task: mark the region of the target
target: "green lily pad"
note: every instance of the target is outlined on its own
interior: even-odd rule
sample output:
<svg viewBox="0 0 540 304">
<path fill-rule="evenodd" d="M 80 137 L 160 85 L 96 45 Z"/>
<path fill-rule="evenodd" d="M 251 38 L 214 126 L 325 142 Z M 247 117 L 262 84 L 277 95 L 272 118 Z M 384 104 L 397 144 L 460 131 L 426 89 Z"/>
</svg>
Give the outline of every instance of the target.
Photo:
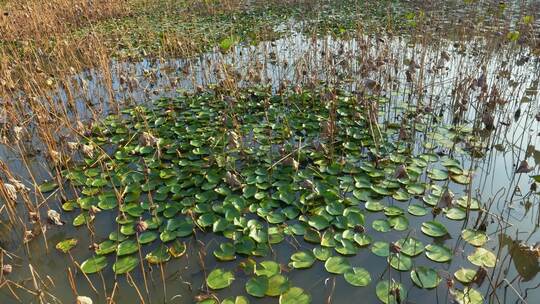
<svg viewBox="0 0 540 304">
<path fill-rule="evenodd" d="M 380 202 L 376 201 L 368 201 L 365 203 L 365 207 L 368 211 L 377 212 L 381 211 L 383 210 L 385 206 Z"/>
<path fill-rule="evenodd" d="M 113 264 L 113 271 L 117 274 L 124 274 L 133 270 L 139 264 L 139 260 L 136 256 L 132 255 L 128 255 L 120 258 Z"/>
<path fill-rule="evenodd" d="M 85 261 L 80 265 L 81 269 L 84 273 L 89 274 L 95 273 L 101 270 L 107 266 L 107 258 L 104 256 L 93 256 Z"/>
<path fill-rule="evenodd" d="M 222 289 L 227 287 L 231 285 L 235 278 L 234 277 L 233 273 L 231 271 L 227 271 L 221 268 L 218 268 L 211 271 L 206 280 L 206 282 L 209 288 L 216 290 Z"/>
<path fill-rule="evenodd" d="M 360 267 L 353 267 L 348 270 L 344 273 L 344 277 L 347 282 L 354 286 L 363 287 L 369 285 L 371 281 L 371 277 L 369 272 L 365 269 Z"/>
<path fill-rule="evenodd" d="M 428 171 L 428 177 L 433 180 L 439 181 L 443 181 L 447 179 L 448 179 L 448 172 L 444 171 L 445 170 L 435 169 L 435 168 Z"/>
<path fill-rule="evenodd" d="M 412 267 L 412 260 L 409 256 L 402 254 L 399 253 L 395 254 L 393 253 L 388 256 L 387 260 L 391 267 L 399 271 L 407 271 L 411 269 Z"/>
<path fill-rule="evenodd" d="M 386 304 L 397 304 L 402 303 L 406 299 L 407 293 L 401 284 L 396 282 L 390 282 L 386 280 L 379 282 L 376 286 L 376 294 L 380 301 Z M 395 295 L 399 292 L 399 296 Z M 398 303 L 398 298 L 400 299 Z"/>
<path fill-rule="evenodd" d="M 256 275 L 260 276 L 264 276 L 271 277 L 281 272 L 280 265 L 277 263 L 273 261 L 264 261 L 255 266 L 255 271 Z"/>
<path fill-rule="evenodd" d="M 390 223 L 386 220 L 382 219 L 377 219 L 372 222 L 372 228 L 377 231 L 382 232 L 389 232 L 391 228 L 391 227 Z"/>
<path fill-rule="evenodd" d="M 484 248 L 479 247 L 481 248 L 476 248 L 476 250 L 470 255 L 467 258 L 472 264 L 489 268 L 491 268 L 495 267 L 496 261 L 497 260 L 496 255 L 492 252 Z"/>
<path fill-rule="evenodd" d="M 478 247 L 482 246 L 487 242 L 488 238 L 485 232 L 472 230 L 470 229 L 464 229 L 462 232 L 462 236 L 465 241 L 474 246 Z"/>
<path fill-rule="evenodd" d="M 438 274 L 434 269 L 420 266 L 412 270 L 410 274 L 411 279 L 415 285 L 421 288 L 428 289 L 436 288 L 439 284 L 441 282 L 441 278 Z"/>
<path fill-rule="evenodd" d="M 138 240 L 139 244 L 147 244 L 152 242 L 156 239 L 158 238 L 158 234 L 156 232 L 150 231 L 146 231 L 139 235 Z"/>
<path fill-rule="evenodd" d="M 153 264 L 157 264 L 164 263 L 170 260 L 171 255 L 170 255 L 168 247 L 163 244 L 161 244 L 155 249 L 151 252 L 146 255 L 146 259 L 149 263 Z"/>
<path fill-rule="evenodd" d="M 44 182 L 38 186 L 39 191 L 43 193 L 44 193 L 50 192 L 58 188 L 58 184 L 54 181 L 46 181 Z"/>
<path fill-rule="evenodd" d="M 288 290 L 290 286 L 288 279 L 284 276 L 280 274 L 276 274 L 268 278 L 268 288 L 266 291 L 265 295 L 268 296 L 275 297 L 279 296 Z"/>
<path fill-rule="evenodd" d="M 389 219 L 390 226 L 394 229 L 398 231 L 402 231 L 407 230 L 409 226 L 409 222 L 407 218 L 404 216 L 397 216 Z"/>
<path fill-rule="evenodd" d="M 418 216 L 423 216 L 427 214 L 429 210 L 421 205 L 415 204 L 413 204 L 408 207 L 408 211 L 411 215 Z"/>
<path fill-rule="evenodd" d="M 351 267 L 348 261 L 344 258 L 340 256 L 332 256 L 326 260 L 325 265 L 326 270 L 330 273 L 337 274 L 342 274 L 344 273 L 351 268 Z"/>
<path fill-rule="evenodd" d="M 315 261 L 315 257 L 311 252 L 305 251 L 295 252 L 291 257 L 291 261 L 290 265 L 295 268 L 297 269 L 308 268 L 312 266 Z"/>
<path fill-rule="evenodd" d="M 423 233 L 429 236 L 434 237 L 441 237 L 447 234 L 448 234 L 448 232 L 445 226 L 439 222 L 437 221 L 428 221 L 423 223 L 421 229 Z"/>
<path fill-rule="evenodd" d="M 469 287 L 465 287 L 463 291 L 459 290 L 451 291 L 451 292 L 455 299 L 457 303 L 462 304 L 481 304 L 485 302 L 481 293 L 474 289 Z"/>
<path fill-rule="evenodd" d="M 245 287 L 247 293 L 255 297 L 260 297 L 258 298 L 264 297 L 268 289 L 269 283 L 268 277 L 266 276 L 256 276 L 249 279 L 246 284 Z"/>
<path fill-rule="evenodd" d="M 401 239 L 396 242 L 397 245 L 401 247 L 401 253 L 412 257 L 416 256 L 420 254 L 424 251 L 424 245 L 419 241 L 414 238 L 410 237 L 406 239 Z"/>
<path fill-rule="evenodd" d="M 311 303 L 311 296 L 302 289 L 298 287 L 291 287 L 290 289 L 283 293 L 281 295 L 279 299 L 279 304 L 307 304 Z"/>
<path fill-rule="evenodd" d="M 390 253 L 390 248 L 389 243 L 378 241 L 376 242 L 374 242 L 371 248 L 372 253 L 378 256 L 384 257 L 388 257 Z"/>
<path fill-rule="evenodd" d="M 230 261 L 236 259 L 236 255 L 235 254 L 236 252 L 234 244 L 230 243 L 221 243 L 219 246 L 213 253 L 216 258 L 221 261 Z"/>
<path fill-rule="evenodd" d="M 64 253 L 67 253 L 73 248 L 77 245 L 78 241 L 77 239 L 71 238 L 72 239 L 67 239 L 60 242 L 56 244 L 56 249 Z"/>
<path fill-rule="evenodd" d="M 316 258 L 317 259 L 321 261 L 325 261 L 332 255 L 332 251 L 328 248 L 324 247 L 316 247 L 312 249 L 313 253 Z"/>
<path fill-rule="evenodd" d="M 243 296 L 237 296 L 234 298 L 229 298 L 225 299 L 220 303 L 223 304 L 248 304 L 250 303 L 247 297 Z"/>
<path fill-rule="evenodd" d="M 454 277 L 459 281 L 465 284 L 471 283 L 474 279 L 476 275 L 476 271 L 472 269 L 462 268 L 461 268 L 454 273 Z"/>
<path fill-rule="evenodd" d="M 122 242 L 118 245 L 117 252 L 117 256 L 121 256 L 130 254 L 134 253 L 138 251 L 138 247 L 137 242 L 136 242 L 132 240 L 127 240 Z"/>
<path fill-rule="evenodd" d="M 436 262 L 443 263 L 450 261 L 452 258 L 452 252 L 448 247 L 432 244 L 430 244 L 425 247 L 426 252 L 425 253 L 427 257 L 431 260 Z"/>
<path fill-rule="evenodd" d="M 464 210 L 460 207 L 455 207 L 448 209 L 445 213 L 446 217 L 449 219 L 458 221 L 463 220 L 465 219 L 467 215 L 465 210 Z"/>
</svg>

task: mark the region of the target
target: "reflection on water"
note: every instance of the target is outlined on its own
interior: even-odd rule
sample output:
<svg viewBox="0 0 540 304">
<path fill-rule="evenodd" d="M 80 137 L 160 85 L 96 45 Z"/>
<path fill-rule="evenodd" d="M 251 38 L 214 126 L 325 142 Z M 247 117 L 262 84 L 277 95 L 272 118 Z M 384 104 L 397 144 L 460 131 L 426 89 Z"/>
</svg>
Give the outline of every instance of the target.
<svg viewBox="0 0 540 304">
<path fill-rule="evenodd" d="M 525 48 L 514 50 L 488 50 L 481 44 L 454 45 L 450 43 L 435 45 L 412 44 L 404 38 L 361 36 L 347 41 L 335 40 L 330 37 L 315 39 L 298 34 L 272 42 L 264 42 L 257 46 L 240 46 L 225 55 L 217 50 L 195 58 L 174 60 L 146 60 L 139 62 L 111 62 L 110 74 L 95 70 L 88 70 L 74 77 L 71 82 L 49 96 L 60 103 L 71 104 L 70 110 L 75 120 L 88 122 L 128 105 L 143 103 L 164 96 L 174 96 L 180 90 L 191 91 L 217 84 L 230 87 L 263 84 L 271 85 L 276 92 L 286 85 L 338 85 L 350 90 L 381 94 L 387 100 L 386 119 L 393 120 L 398 108 L 411 106 L 426 107 L 441 115 L 447 124 L 459 120 L 473 121 L 494 99 L 496 106 L 491 112 L 494 131 L 485 130 L 484 125 L 476 125 L 482 138 L 481 143 L 471 143 L 483 157 L 462 160 L 475 171 L 472 189 L 473 196 L 490 206 L 491 221 L 487 223 L 490 240 L 487 247 L 498 253 L 499 263 L 491 276 L 493 282 L 506 277 L 507 281 L 500 286 L 485 283 L 480 289 L 492 302 L 511 303 L 525 297 L 530 304 L 539 301 L 538 255 L 533 255 L 534 246 L 540 239 L 537 229 L 540 221 L 539 195 L 530 193 L 531 181 L 527 174 L 515 174 L 516 166 L 525 158 L 538 169 L 540 145 L 538 141 L 539 124 L 535 117 L 539 110 L 538 87 L 540 61 Z M 73 260 L 81 262 L 92 254 L 86 246 L 105 239 L 116 216 L 110 214 L 96 218 L 94 235 L 90 238 L 87 230 L 69 227 L 49 227 L 47 234 L 48 252 L 42 238 L 37 238 L 26 246 L 21 246 L 22 231 L 1 222 L 2 247 L 15 255 L 4 255 L 15 267 L 10 279 L 31 289 L 38 285 L 48 302 L 72 302 L 75 293 L 92 297 L 99 303 L 105 303 L 104 295 L 114 293 L 117 303 L 139 302 L 135 289 L 144 290 L 143 279 L 139 271 L 133 272 L 133 281 L 120 276 L 115 288 L 112 270 L 107 268 L 101 279 L 97 274 L 88 278 L 77 272 L 69 257 L 56 251 L 53 245 L 69 236 L 79 239 L 79 244 L 72 252 Z M 217 265 L 210 253 L 220 244 L 214 235 L 199 233 L 191 239 L 187 257 L 148 269 L 147 279 L 152 302 L 189 303 L 203 288 L 205 272 L 201 266 L 201 253 L 207 270 Z M 330 295 L 334 303 L 348 303 L 353 298 L 360 298 L 369 303 L 377 303 L 373 290 L 368 288 L 352 288 L 340 277 L 327 280 L 328 274 L 321 263 L 316 263 L 312 269 L 289 272 L 289 280 L 312 294 L 315 303 L 324 303 Z M 48 179 L 46 160 L 39 153 L 24 164 L 8 146 L 0 146 L 0 156 L 26 183 L 30 182 L 26 164 L 38 179 Z M 420 303 L 437 301 L 443 304 L 449 300 L 445 283 L 431 291 L 416 289 L 407 279 L 408 273 L 402 273 L 411 301 Z M 452 263 L 440 266 L 448 272 L 440 275 L 448 278 L 466 262 L 463 239 L 442 240 L 446 246 L 453 248 L 456 255 Z M 374 274 L 380 274 L 385 261 L 365 249 L 350 260 L 353 265 L 360 265 Z M 286 241 L 274 247 L 275 259 L 286 265 L 295 249 Z M 3 288 L 1 292 L 7 299 L 5 303 L 16 302 L 13 292 L 25 303 L 40 301 L 21 289 L 11 291 Z M 242 286 L 248 277 L 239 275 L 234 286 L 219 294 L 222 298 L 245 293 Z M 453 231 L 461 231 L 462 223 L 448 221 L 444 224 Z M 50 208 L 60 210 L 57 197 L 48 199 Z M 432 240 L 415 231 L 417 237 L 426 244 Z M 66 212 L 62 217 L 69 223 L 74 215 Z M 391 240 L 389 235 L 378 233 L 379 240 Z M 423 255 L 417 261 L 424 264 L 432 263 Z M 220 263 L 220 267 L 233 268 L 235 263 Z M 458 196 L 468 189 L 452 189 Z M 262 299 L 260 303 L 274 303 L 276 299 Z M 420 222 L 411 221 L 411 227 L 419 227 Z M 76 291 L 69 285 L 72 277 Z M 29 263 L 36 272 L 30 273 Z"/>
</svg>

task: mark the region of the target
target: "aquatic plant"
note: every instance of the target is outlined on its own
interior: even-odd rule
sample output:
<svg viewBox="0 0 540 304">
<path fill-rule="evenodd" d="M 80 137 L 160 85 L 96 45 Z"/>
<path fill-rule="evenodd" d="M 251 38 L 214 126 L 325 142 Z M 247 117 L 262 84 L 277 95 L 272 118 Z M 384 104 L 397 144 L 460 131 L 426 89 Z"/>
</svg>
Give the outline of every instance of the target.
<svg viewBox="0 0 540 304">
<path fill-rule="evenodd" d="M 428 122 L 438 117 L 414 108 L 401 113 L 415 120 L 414 126 L 379 123 L 378 116 L 383 114 L 385 100 L 364 95 L 355 95 L 332 88 L 274 95 L 265 90 L 254 88 L 228 94 L 220 91 L 160 99 L 151 106 L 139 106 L 123 110 L 121 115 L 111 115 L 95 126 L 81 144 L 90 147 L 81 164 L 63 171 L 63 175 L 81 196 L 64 202 L 64 210 L 78 213 L 72 225 L 91 225 L 95 218 L 111 212 L 116 214 L 117 229 L 110 232 L 110 237 L 95 246 L 95 254 L 81 264 L 81 270 L 89 274 L 100 271 L 111 263 L 117 275 L 134 271 L 144 263 L 166 263 L 171 257 L 180 258 L 186 238 L 199 233 L 213 233 L 226 238 L 213 253 L 218 262 L 232 263 L 242 257 L 268 257 L 274 245 L 290 238 L 304 238 L 299 247 L 305 248 L 291 255 L 289 268 L 304 269 L 321 260 L 329 273 L 343 276 L 350 285 L 364 287 L 376 283 L 377 296 L 385 303 L 394 303 L 407 297 L 400 284 L 375 280 L 380 274 L 372 274 L 361 265 L 351 265 L 346 257 L 368 249 L 385 259 L 389 269 L 410 272 L 410 279 L 420 288 L 435 288 L 442 280 L 438 266 L 415 261 L 424 252 L 428 259 L 442 264 L 451 261 L 455 253 L 440 240 L 462 236 L 446 228 L 445 221 L 463 221 L 470 213 L 482 209 L 482 204 L 466 192 L 454 200 L 449 184 L 468 185 L 473 174 L 464 168 L 455 157 L 466 152 L 457 148 L 471 135 L 470 129 L 461 125 L 431 127 Z M 266 261 L 249 272 L 254 276 L 246 284 L 246 292 L 255 297 L 280 296 L 283 303 L 294 293 L 304 294 L 303 290 L 291 286 L 278 263 Z M 469 267 L 492 268 L 497 258 L 485 245 L 488 236 L 480 228 L 470 227 L 462 231 L 463 239 L 476 249 L 468 255 Z M 234 284 L 234 272 L 219 267 L 209 272 L 206 282 L 209 289 L 218 290 Z M 416 142 L 418 136 L 425 136 L 433 145 L 427 150 Z M 62 251 L 70 250 L 71 239 L 57 245 Z M 478 303 L 479 299 L 460 294 L 466 303 Z M 408 140 L 398 139 L 403 130 L 413 135 Z M 456 273 L 461 282 L 466 274 L 461 270 Z M 420 231 L 425 235 L 420 242 Z"/>
</svg>

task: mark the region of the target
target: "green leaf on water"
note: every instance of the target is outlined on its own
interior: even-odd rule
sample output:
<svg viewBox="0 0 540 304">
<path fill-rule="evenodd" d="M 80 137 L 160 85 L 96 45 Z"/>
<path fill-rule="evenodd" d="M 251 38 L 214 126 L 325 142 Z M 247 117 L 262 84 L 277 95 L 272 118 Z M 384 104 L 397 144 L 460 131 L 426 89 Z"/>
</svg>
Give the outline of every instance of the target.
<svg viewBox="0 0 540 304">
<path fill-rule="evenodd" d="M 429 236 L 434 237 L 441 237 L 447 234 L 448 234 L 448 232 L 445 226 L 439 222 L 434 220 L 432 221 L 428 221 L 423 223 L 421 229 L 423 233 Z"/>
<path fill-rule="evenodd" d="M 472 269 L 462 268 L 461 268 L 454 273 L 454 277 L 459 281 L 465 284 L 471 283 L 474 279 L 476 275 L 476 271 Z"/>
<path fill-rule="evenodd" d="M 474 246 L 478 247 L 482 246 L 487 242 L 488 238 L 485 232 L 472 230 L 470 229 L 464 229 L 462 232 L 462 236 L 465 241 Z"/>
<path fill-rule="evenodd" d="M 284 276 L 280 274 L 276 274 L 268 278 L 268 288 L 266 291 L 265 295 L 268 296 L 275 297 L 279 296 L 288 290 L 290 286 L 288 279 Z"/>
<path fill-rule="evenodd" d="M 476 248 L 476 250 L 466 258 L 472 263 L 472 264 L 489 268 L 491 268 L 495 267 L 496 261 L 497 259 L 494 253 L 484 248 L 479 247 L 481 248 Z"/>
<path fill-rule="evenodd" d="M 425 247 L 426 252 L 426 256 L 433 261 L 441 263 L 449 262 L 452 258 L 452 251 L 448 248 L 444 246 L 432 244 L 430 244 Z"/>
<path fill-rule="evenodd" d="M 218 269 L 215 269 L 211 272 L 210 273 L 206 279 L 206 282 L 209 288 L 216 290 L 225 288 L 231 285 L 235 278 L 234 277 L 233 273 L 231 271 L 227 271 L 221 268 L 216 268 Z"/>
<path fill-rule="evenodd" d="M 78 241 L 77 239 L 71 238 L 72 239 L 67 239 L 60 242 L 56 244 L 56 249 L 64 253 L 67 253 L 73 248 L 77 245 Z"/>
<path fill-rule="evenodd" d="M 376 286 L 376 294 L 380 301 L 386 304 L 397 304 L 402 303 L 406 300 L 407 293 L 401 284 L 393 281 L 391 282 L 385 280 L 379 282 Z M 399 292 L 399 297 L 400 301 L 398 302 L 396 295 L 396 291 Z"/>
<path fill-rule="evenodd" d="M 161 243 L 158 247 L 146 255 L 146 259 L 149 263 L 153 264 L 157 264 L 164 263 L 170 260 L 171 254 L 170 256 L 169 250 L 167 246 Z"/>
<path fill-rule="evenodd" d="M 421 288 L 430 289 L 437 287 L 441 281 L 441 277 L 438 274 L 434 269 L 425 267 L 424 266 L 420 266 L 412 270 L 410 274 L 411 279 L 415 285 Z"/>
<path fill-rule="evenodd" d="M 329 258 L 328 258 L 325 263 L 325 268 L 329 273 L 338 274 L 342 274 L 344 273 L 351 268 L 351 267 L 349 263 L 344 257 L 338 256 L 333 256 Z"/>
<path fill-rule="evenodd" d="M 90 274 L 95 273 L 101 270 L 107 266 L 107 258 L 104 256 L 94 256 L 84 261 L 81 265 L 81 270 L 86 274 Z"/>
<path fill-rule="evenodd" d="M 279 299 L 279 304 L 307 304 L 311 303 L 311 296 L 302 289 L 298 287 L 291 287 L 286 292 L 282 293 Z"/>
<path fill-rule="evenodd" d="M 267 276 L 256 276 L 249 279 L 246 284 L 245 287 L 247 293 L 255 297 L 264 297 L 268 289 L 269 281 Z"/>
<path fill-rule="evenodd" d="M 389 243 L 379 241 L 375 241 L 377 242 L 374 242 L 371 248 L 372 253 L 373 253 L 378 256 L 383 257 L 388 257 L 390 253 L 390 248 Z"/>
<path fill-rule="evenodd" d="M 293 267 L 297 269 L 308 268 L 312 266 L 315 261 L 315 257 L 311 252 L 307 251 L 302 251 L 294 253 L 291 257 L 291 261 L 290 265 Z"/>
<path fill-rule="evenodd" d="M 369 272 L 365 269 L 360 267 L 353 267 L 348 270 L 344 273 L 344 277 L 347 282 L 354 286 L 363 287 L 369 285 L 371 281 L 371 277 Z"/>
<path fill-rule="evenodd" d="M 128 255 L 130 256 L 125 256 L 118 259 L 117 262 L 113 264 L 113 271 L 117 274 L 124 274 L 133 270 L 138 265 L 139 261 L 138 257 L 134 255 Z"/>
</svg>

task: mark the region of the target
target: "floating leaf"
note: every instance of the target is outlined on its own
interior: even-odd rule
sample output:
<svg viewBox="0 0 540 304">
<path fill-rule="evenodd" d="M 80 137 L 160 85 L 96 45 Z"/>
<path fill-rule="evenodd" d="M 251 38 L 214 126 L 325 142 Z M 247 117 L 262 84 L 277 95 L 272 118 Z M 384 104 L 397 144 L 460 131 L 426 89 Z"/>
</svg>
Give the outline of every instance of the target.
<svg viewBox="0 0 540 304">
<path fill-rule="evenodd" d="M 421 288 L 430 289 L 437 287 L 441 281 L 441 279 L 437 272 L 434 269 L 420 266 L 412 270 L 410 275 L 412 280 L 414 284 Z"/>
<path fill-rule="evenodd" d="M 291 257 L 292 262 L 289 264 L 293 267 L 297 269 L 308 268 L 312 266 L 315 261 L 315 257 L 311 252 L 301 251 L 293 254 Z"/>
<path fill-rule="evenodd" d="M 447 234 L 448 234 L 448 232 L 445 226 L 439 222 L 437 221 L 429 221 L 423 223 L 421 229 L 423 233 L 429 236 L 434 237 L 441 237 Z"/>
<path fill-rule="evenodd" d="M 289 289 L 289 283 L 288 279 L 284 276 L 280 274 L 276 274 L 268 278 L 268 288 L 266 291 L 265 295 L 274 297 L 279 296 Z"/>
<path fill-rule="evenodd" d="M 81 269 L 84 273 L 89 274 L 95 273 L 101 270 L 107 266 L 107 258 L 104 256 L 94 256 L 84 261 L 81 265 Z"/>
<path fill-rule="evenodd" d="M 407 293 L 401 284 L 396 282 L 390 282 L 385 280 L 379 282 L 376 286 L 376 295 L 383 303 L 388 304 L 397 304 L 402 303 L 406 299 Z M 396 293 L 399 293 L 399 297 L 396 297 Z M 398 302 L 397 298 L 401 299 Z"/>
<path fill-rule="evenodd" d="M 279 304 L 307 304 L 311 303 L 311 296 L 308 294 L 302 289 L 298 287 L 291 287 L 291 288 L 282 294 L 281 295 L 279 299 Z"/>
<path fill-rule="evenodd" d="M 344 273 L 344 277 L 347 282 L 354 286 L 363 287 L 369 285 L 371 281 L 371 277 L 369 272 L 365 269 L 360 267 L 353 267 L 348 270 Z"/>
<path fill-rule="evenodd" d="M 332 255 L 332 251 L 328 248 L 324 247 L 317 247 L 313 248 L 313 253 L 316 258 L 321 261 L 325 261 Z"/>
<path fill-rule="evenodd" d="M 245 287 L 247 293 L 255 297 L 264 297 L 268 289 L 269 281 L 267 276 L 256 276 L 249 279 L 246 284 Z"/>
<path fill-rule="evenodd" d="M 234 298 L 229 298 L 225 299 L 220 303 L 222 304 L 249 304 L 249 301 L 247 297 L 243 296 L 238 296 Z"/>
<path fill-rule="evenodd" d="M 227 271 L 221 268 L 218 268 L 211 271 L 206 280 L 206 282 L 209 288 L 216 290 L 225 288 L 231 285 L 235 278 L 234 277 L 233 273 L 231 271 Z"/>
<path fill-rule="evenodd" d="M 50 192 L 58 188 L 58 184 L 56 182 L 52 181 L 46 181 L 41 184 L 38 188 L 40 192 L 45 193 Z"/>
<path fill-rule="evenodd" d="M 389 222 L 387 220 L 381 219 L 377 219 L 372 222 L 372 228 L 377 231 L 382 232 L 386 232 L 390 231 L 391 227 Z"/>
<path fill-rule="evenodd" d="M 139 260 L 136 256 L 132 255 L 128 256 L 125 256 L 118 259 L 113 265 L 113 271 L 117 274 L 124 274 L 133 270 L 138 265 L 139 261 Z"/>
<path fill-rule="evenodd" d="M 330 273 L 337 274 L 342 274 L 344 273 L 351 268 L 350 264 L 349 263 L 345 258 L 338 256 L 332 256 L 326 260 L 325 265 L 326 270 Z"/>
<path fill-rule="evenodd" d="M 454 277 L 459 281 L 465 284 L 471 283 L 474 279 L 476 275 L 476 271 L 472 269 L 461 268 L 454 273 Z"/>
<path fill-rule="evenodd" d="M 407 271 L 411 269 L 412 267 L 412 260 L 410 257 L 403 254 L 398 253 L 396 254 L 390 254 L 387 259 L 391 267 L 397 270 L 402 271 Z"/>
<path fill-rule="evenodd" d="M 427 214 L 428 213 L 428 209 L 420 205 L 414 204 L 413 204 L 408 207 L 408 212 L 413 215 L 416 216 L 423 216 Z"/>
<path fill-rule="evenodd" d="M 430 244 L 425 247 L 426 252 L 426 256 L 433 261 L 442 263 L 450 261 L 452 258 L 452 251 L 448 248 L 447 247 L 438 245 Z"/>
<path fill-rule="evenodd" d="M 478 247 L 482 246 L 486 243 L 488 239 L 487 235 L 483 232 L 481 231 L 477 231 L 469 229 L 464 229 L 462 232 L 462 236 L 465 241 L 474 246 Z"/>
<path fill-rule="evenodd" d="M 236 259 L 236 255 L 235 254 L 236 252 L 234 244 L 230 243 L 221 243 L 218 249 L 214 250 L 213 254 L 218 260 L 223 261 L 230 261 Z"/>
<path fill-rule="evenodd" d="M 270 277 L 280 273 L 281 272 L 279 264 L 273 261 L 263 261 L 255 267 L 255 273 L 259 276 L 265 276 Z"/>
<path fill-rule="evenodd" d="M 372 253 L 373 253 L 378 256 L 384 257 L 388 257 L 390 253 L 390 248 L 389 243 L 377 241 L 378 242 L 374 242 L 371 248 Z"/>
<path fill-rule="evenodd" d="M 158 264 L 166 262 L 170 259 L 171 255 L 170 255 L 168 247 L 161 243 L 158 247 L 151 252 L 146 255 L 146 259 L 149 263 L 154 264 Z"/>
<path fill-rule="evenodd" d="M 484 248 L 476 248 L 476 250 L 470 255 L 467 258 L 472 264 L 489 268 L 495 267 L 496 261 L 497 259 L 494 253 Z"/>
<path fill-rule="evenodd" d="M 405 239 L 401 239 L 396 242 L 396 243 L 401 249 L 401 253 L 412 257 L 416 256 L 422 253 L 424 249 L 424 245 L 419 241 L 414 238 L 408 237 L 410 238 Z"/>
<path fill-rule="evenodd" d="M 458 304 L 480 304 L 484 303 L 484 300 L 482 294 L 473 288 L 465 287 L 463 291 L 459 290 L 452 291 L 451 289 L 451 292 Z"/>
<path fill-rule="evenodd" d="M 72 239 L 67 239 L 60 242 L 56 244 L 56 249 L 64 253 L 67 253 L 73 248 L 77 245 L 78 241 L 77 239 L 71 238 Z"/>
</svg>

